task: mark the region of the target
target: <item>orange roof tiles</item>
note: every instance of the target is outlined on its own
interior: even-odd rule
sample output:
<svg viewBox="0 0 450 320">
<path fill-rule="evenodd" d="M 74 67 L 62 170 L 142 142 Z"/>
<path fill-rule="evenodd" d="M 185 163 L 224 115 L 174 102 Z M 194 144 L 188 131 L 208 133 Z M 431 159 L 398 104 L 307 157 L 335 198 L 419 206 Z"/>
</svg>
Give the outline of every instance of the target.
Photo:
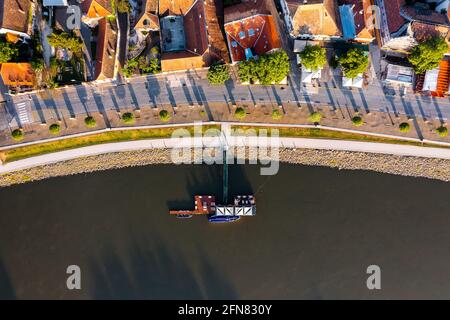
<svg viewBox="0 0 450 320">
<path fill-rule="evenodd" d="M 83 14 L 84 13 L 89 18 L 99 18 L 108 16 L 112 14 L 112 11 L 111 4 L 110 0 L 84 0 L 84 1 L 81 6 Z"/>
<path fill-rule="evenodd" d="M 281 42 L 272 16 L 259 14 L 259 15 L 254 16 L 225 24 L 225 30 L 233 63 L 236 62 L 246 60 L 245 49 L 252 49 L 253 53 L 257 55 L 261 55 L 271 50 L 276 49 L 281 47 Z"/>
<path fill-rule="evenodd" d="M 196 0 L 160 0 L 159 3 L 159 13 L 161 16 L 172 15 L 183 15 L 187 13 Z"/>
<path fill-rule="evenodd" d="M 384 0 L 383 2 L 384 4 L 387 17 L 388 26 L 390 33 L 393 33 L 397 31 L 405 24 L 406 20 L 402 17 L 400 13 L 401 7 L 405 4 L 405 0 Z"/>
<path fill-rule="evenodd" d="M 142 4 L 136 17 L 136 20 L 134 28 L 141 29 L 159 30 L 159 19 L 157 14 L 158 10 L 158 0 L 143 0 L 146 2 Z"/>
<path fill-rule="evenodd" d="M 30 11 L 31 1 L 29 0 L 0 0 L 0 28 L 3 28 L 19 32 L 27 33 L 28 29 L 29 9 Z"/>
<path fill-rule="evenodd" d="M 95 70 L 95 76 L 96 80 L 102 80 L 114 77 L 114 73 L 117 42 L 117 28 L 115 20 L 110 21 L 106 18 L 99 19 L 99 25 L 97 45 L 96 53 Z"/>
<path fill-rule="evenodd" d="M 8 86 L 32 86 L 35 80 L 35 74 L 32 68 L 30 63 L 2 63 L 0 66 L 0 74 L 4 84 Z"/>
<path fill-rule="evenodd" d="M 334 0 L 310 0 L 306 2 L 303 0 L 287 0 L 286 2 L 289 9 L 293 24 L 294 34 L 299 35 L 305 34 L 319 36 L 341 36 L 339 15 L 337 11 L 337 2 Z"/>
<path fill-rule="evenodd" d="M 162 0 L 159 5 L 160 15 L 163 16 L 171 14 L 179 15 L 183 15 L 184 34 L 186 41 L 186 50 L 177 52 L 163 52 L 161 64 L 162 71 L 171 71 L 205 67 L 209 66 L 213 61 L 218 60 L 229 61 L 227 47 L 220 27 L 222 18 L 219 12 L 223 12 L 220 0 L 200 0 L 190 1 L 184 0 L 178 1 Z"/>
</svg>

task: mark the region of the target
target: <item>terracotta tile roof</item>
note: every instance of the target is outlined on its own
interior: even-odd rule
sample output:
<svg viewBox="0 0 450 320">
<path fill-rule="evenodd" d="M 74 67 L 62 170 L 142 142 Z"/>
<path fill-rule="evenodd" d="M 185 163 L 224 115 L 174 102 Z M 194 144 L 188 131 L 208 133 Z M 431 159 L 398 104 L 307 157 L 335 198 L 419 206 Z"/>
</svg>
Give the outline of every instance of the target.
<svg viewBox="0 0 450 320">
<path fill-rule="evenodd" d="M 258 15 L 227 23 L 225 26 L 225 30 L 232 60 L 234 62 L 246 60 L 245 49 L 252 49 L 252 54 L 261 55 L 267 52 L 281 47 L 281 42 L 272 16 L 268 15 L 258 14 Z"/>
<path fill-rule="evenodd" d="M 341 36 L 342 34 L 339 27 L 340 23 L 339 16 L 337 10 L 337 4 L 335 0 L 310 0 L 305 3 L 304 0 L 287 0 L 287 3 L 293 23 L 294 34 L 296 35 L 305 34 L 331 36 Z"/>
<path fill-rule="evenodd" d="M 209 55 L 202 56 L 191 53 L 186 51 L 180 52 L 170 52 L 162 54 L 161 63 L 161 67 L 163 71 L 171 71 L 191 69 L 200 68 L 209 65 L 210 61 L 208 61 Z"/>
<path fill-rule="evenodd" d="M 111 0 L 84 0 L 81 5 L 82 12 L 88 17 L 91 18 L 96 18 L 105 17 L 112 14 Z"/>
<path fill-rule="evenodd" d="M 29 12 L 31 5 L 31 0 L 0 0 L 0 28 L 3 28 L 13 30 L 19 32 L 27 33 L 28 27 Z"/>
<path fill-rule="evenodd" d="M 241 3 L 231 6 L 224 8 L 224 20 L 225 24 L 231 22 L 239 20 L 258 14 L 271 14 L 268 8 L 265 0 L 243 0 Z"/>
<path fill-rule="evenodd" d="M 160 0 L 159 3 L 159 12 L 160 16 L 175 15 L 183 15 L 187 13 L 196 0 Z"/>
<path fill-rule="evenodd" d="M 184 34 L 186 41 L 186 50 L 177 52 L 167 52 L 162 55 L 161 67 L 163 71 L 171 71 L 195 68 L 199 68 L 209 66 L 214 60 L 222 60 L 229 62 L 228 52 L 221 27 L 223 19 L 221 12 L 223 12 L 220 0 L 201 0 L 191 1 L 188 8 L 188 1 L 179 1 L 173 2 L 165 1 L 160 1 L 160 15 L 166 15 L 170 13 L 184 12 L 183 22 L 184 26 Z"/>
<path fill-rule="evenodd" d="M 32 68 L 30 63 L 2 63 L 0 66 L 0 74 L 2 78 L 3 82 L 7 86 L 32 86 L 34 82 L 35 78 L 35 74 Z"/>
<path fill-rule="evenodd" d="M 401 13 L 405 16 L 411 20 L 443 25 L 447 25 L 449 22 L 447 14 L 442 14 L 430 9 L 424 9 L 416 5 L 414 6 L 405 6 L 401 9 Z"/>
<path fill-rule="evenodd" d="M 95 68 L 95 80 L 102 80 L 106 79 L 113 78 L 114 74 L 115 62 L 117 43 L 117 26 L 115 20 L 108 20 L 107 18 L 103 18 L 99 20 L 98 28 L 97 43 L 96 55 Z"/>
<path fill-rule="evenodd" d="M 159 30 L 159 18 L 157 14 L 158 12 L 158 0 L 146 0 L 141 6 L 139 14 L 136 16 L 134 28 L 141 29 Z"/>
<path fill-rule="evenodd" d="M 401 16 L 400 11 L 401 6 L 405 5 L 405 0 L 383 0 L 386 11 L 388 26 L 390 34 L 391 33 L 393 33 L 397 31 L 405 24 L 406 20 Z"/>
<path fill-rule="evenodd" d="M 183 20 L 184 26 L 186 45 L 186 50 L 201 55 L 208 49 L 208 38 L 207 34 L 206 23 L 205 6 L 203 1 L 199 0 L 194 3 L 194 5 L 190 9 L 185 15 Z"/>
<path fill-rule="evenodd" d="M 160 28 L 159 19 L 157 15 L 150 13 L 143 13 L 136 22 L 134 26 L 135 29 L 140 29 L 159 30 Z"/>
<path fill-rule="evenodd" d="M 212 59 L 217 60 L 221 60 L 227 63 L 229 62 L 229 58 L 227 46 L 225 39 L 223 28 L 224 21 L 223 12 L 223 5 L 221 0 L 206 0 L 205 12 L 208 36 L 209 48 L 209 53 Z"/>
</svg>

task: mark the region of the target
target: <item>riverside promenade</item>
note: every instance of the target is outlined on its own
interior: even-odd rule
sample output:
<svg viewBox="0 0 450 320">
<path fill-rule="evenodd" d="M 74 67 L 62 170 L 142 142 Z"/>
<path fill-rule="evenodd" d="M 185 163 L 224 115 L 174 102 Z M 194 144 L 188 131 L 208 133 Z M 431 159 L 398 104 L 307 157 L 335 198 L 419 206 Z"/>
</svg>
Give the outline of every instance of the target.
<svg viewBox="0 0 450 320">
<path fill-rule="evenodd" d="M 298 149 L 332 150 L 394 155 L 399 156 L 418 157 L 442 159 L 450 159 L 450 148 L 439 148 L 369 142 L 336 140 L 280 137 L 278 138 L 264 138 L 241 136 L 231 136 L 228 129 L 222 130 L 227 136 L 226 140 L 229 147 L 241 146 L 247 147 Z M 224 143 L 222 137 L 212 137 L 170 138 L 109 143 L 90 146 L 41 155 L 25 159 L 14 161 L 0 166 L 0 174 L 36 167 L 79 158 L 111 153 L 155 149 L 191 148 L 218 147 L 223 147 Z"/>
</svg>

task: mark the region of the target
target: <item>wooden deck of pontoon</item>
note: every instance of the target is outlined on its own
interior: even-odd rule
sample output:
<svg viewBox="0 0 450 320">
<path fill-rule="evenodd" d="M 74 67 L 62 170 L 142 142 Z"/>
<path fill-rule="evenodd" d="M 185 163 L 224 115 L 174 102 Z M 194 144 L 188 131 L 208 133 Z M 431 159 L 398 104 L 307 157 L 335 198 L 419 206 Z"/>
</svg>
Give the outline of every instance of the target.
<svg viewBox="0 0 450 320">
<path fill-rule="evenodd" d="M 193 215 L 201 215 L 210 214 L 215 212 L 215 196 L 203 195 L 202 196 L 196 195 L 194 198 L 194 206 L 195 206 L 194 210 L 170 210 L 169 214 L 174 215 L 184 215 L 188 214 Z"/>
</svg>

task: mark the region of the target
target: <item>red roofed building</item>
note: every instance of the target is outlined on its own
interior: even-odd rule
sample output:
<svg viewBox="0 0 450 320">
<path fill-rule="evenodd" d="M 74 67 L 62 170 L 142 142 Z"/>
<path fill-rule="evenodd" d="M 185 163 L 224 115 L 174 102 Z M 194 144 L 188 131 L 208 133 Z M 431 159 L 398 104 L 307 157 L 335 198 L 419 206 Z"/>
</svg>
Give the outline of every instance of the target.
<svg viewBox="0 0 450 320">
<path fill-rule="evenodd" d="M 161 63 L 162 71 L 171 71 L 193 69 L 207 67 L 215 61 L 221 61 L 228 62 L 228 54 L 221 27 L 221 9 L 222 5 L 220 0 L 159 0 L 160 29 L 162 54 Z"/>
<path fill-rule="evenodd" d="M 384 6 L 386 10 L 386 11 L 388 26 L 390 33 L 394 33 L 398 31 L 406 22 L 406 20 L 400 15 L 401 7 L 405 5 L 405 0 L 384 0 Z"/>
<path fill-rule="evenodd" d="M 246 1 L 239 4 L 225 8 L 225 32 L 232 61 L 234 63 L 246 60 L 252 57 L 261 55 L 276 49 L 281 48 L 281 42 L 274 20 L 266 6 L 264 0 Z"/>
</svg>

